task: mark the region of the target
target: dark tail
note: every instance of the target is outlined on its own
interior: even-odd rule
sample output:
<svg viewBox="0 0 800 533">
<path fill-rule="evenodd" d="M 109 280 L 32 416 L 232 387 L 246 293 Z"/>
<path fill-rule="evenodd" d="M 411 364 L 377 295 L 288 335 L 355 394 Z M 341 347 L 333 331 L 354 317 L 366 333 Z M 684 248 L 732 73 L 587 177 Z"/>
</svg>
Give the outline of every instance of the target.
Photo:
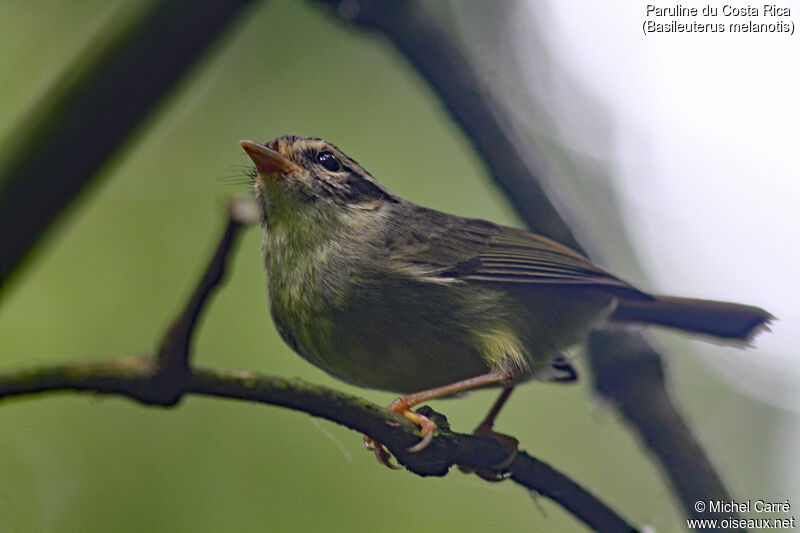
<svg viewBox="0 0 800 533">
<path fill-rule="evenodd" d="M 763 309 L 757 307 L 734 303 L 656 295 L 654 301 L 620 300 L 617 308 L 611 317 L 612 320 L 653 324 L 721 337 L 748 341 L 770 322 L 774 317 Z"/>
</svg>

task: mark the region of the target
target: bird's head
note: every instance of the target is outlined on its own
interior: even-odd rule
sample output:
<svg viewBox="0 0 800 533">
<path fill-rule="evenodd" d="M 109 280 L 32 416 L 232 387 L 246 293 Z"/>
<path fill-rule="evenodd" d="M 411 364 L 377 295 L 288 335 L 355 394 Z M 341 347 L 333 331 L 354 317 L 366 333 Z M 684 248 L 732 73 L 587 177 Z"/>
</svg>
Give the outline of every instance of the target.
<svg viewBox="0 0 800 533">
<path fill-rule="evenodd" d="M 255 187 L 256 200 L 263 219 L 266 223 L 278 222 L 285 217 L 295 217 L 306 211 L 331 215 L 337 212 L 374 211 L 386 202 L 394 203 L 399 199 L 375 180 L 364 168 L 333 145 L 321 139 L 288 135 L 270 140 L 262 144 L 247 139 L 239 142 L 256 166 Z"/>
</svg>

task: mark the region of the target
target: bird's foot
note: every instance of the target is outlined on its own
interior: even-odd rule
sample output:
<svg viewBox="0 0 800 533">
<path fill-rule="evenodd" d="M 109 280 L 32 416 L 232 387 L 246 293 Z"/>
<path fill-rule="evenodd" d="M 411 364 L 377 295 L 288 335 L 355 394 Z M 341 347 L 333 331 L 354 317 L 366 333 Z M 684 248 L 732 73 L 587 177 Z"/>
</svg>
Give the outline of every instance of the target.
<svg viewBox="0 0 800 533">
<path fill-rule="evenodd" d="M 459 470 L 464 473 L 474 473 L 485 480 L 494 482 L 501 481 L 510 477 L 513 473 L 510 467 L 511 464 L 518 454 L 518 439 L 506 434 L 495 432 L 490 425 L 483 423 L 473 432 L 473 435 L 490 438 L 500 443 L 503 448 L 509 453 L 504 460 L 488 469 L 478 469 L 462 465 L 459 465 Z"/>
<path fill-rule="evenodd" d="M 422 439 L 415 445 L 407 449 L 408 452 L 415 453 L 423 450 L 429 445 L 433 438 L 437 427 L 436 423 L 426 416 L 411 410 L 409 403 L 404 396 L 393 401 L 388 407 L 389 410 L 403 415 L 421 428 Z M 378 462 L 383 465 L 391 469 L 400 469 L 401 467 L 391 462 L 391 453 L 386 449 L 384 445 L 368 436 L 364 436 L 364 444 L 366 449 L 373 452 Z"/>
</svg>

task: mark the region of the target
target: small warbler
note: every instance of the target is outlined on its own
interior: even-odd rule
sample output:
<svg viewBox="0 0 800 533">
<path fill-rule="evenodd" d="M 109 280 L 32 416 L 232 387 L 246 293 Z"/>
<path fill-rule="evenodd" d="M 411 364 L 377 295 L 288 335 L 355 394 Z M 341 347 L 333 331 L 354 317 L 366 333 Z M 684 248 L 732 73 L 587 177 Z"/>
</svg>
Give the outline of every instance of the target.
<svg viewBox="0 0 800 533">
<path fill-rule="evenodd" d="M 405 393 L 388 407 L 420 425 L 423 439 L 409 451 L 419 451 L 429 444 L 437 427 L 432 420 L 410 409 L 419 403 L 474 388 L 491 385 L 508 386 L 531 378 L 570 381 L 576 374 L 562 353 L 596 325 L 606 320 L 647 323 L 725 338 L 748 340 L 773 317 L 761 308 L 733 303 L 651 295 L 598 267 L 577 252 L 540 235 L 478 219 L 464 218 L 416 205 L 393 194 L 350 157 L 323 139 L 283 136 L 262 144 L 247 140 L 240 143 L 256 165 L 254 189 L 263 232 L 262 251 L 267 273 L 271 314 L 281 336 L 298 354 L 337 378 L 359 386 Z M 380 444 L 365 440 L 383 464 L 388 464 L 388 453 Z"/>
</svg>

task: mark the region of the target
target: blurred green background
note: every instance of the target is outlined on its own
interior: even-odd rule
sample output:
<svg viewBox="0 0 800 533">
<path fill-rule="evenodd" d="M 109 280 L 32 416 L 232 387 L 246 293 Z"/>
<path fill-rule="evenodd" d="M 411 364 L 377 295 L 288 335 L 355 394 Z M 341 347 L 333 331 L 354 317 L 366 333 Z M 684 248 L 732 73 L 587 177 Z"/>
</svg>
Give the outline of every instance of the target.
<svg viewBox="0 0 800 533">
<path fill-rule="evenodd" d="M 99 360 L 152 351 L 171 318 L 180 310 L 223 229 L 225 198 L 248 190 L 227 180 L 249 162 L 237 143 L 240 138 L 266 139 L 287 133 L 324 137 L 342 148 L 399 195 L 442 210 L 515 224 L 516 218 L 435 96 L 388 43 L 339 24 L 328 14 L 303 2 L 276 0 L 254 4 L 170 94 L 102 172 L 104 176 L 61 216 L 0 301 L 0 370 L 67 360 Z M 0 532 L 177 531 L 575 531 L 583 528 L 560 508 L 509 483 L 492 484 L 455 472 L 442 479 L 426 479 L 380 467 L 362 447 L 360 435 L 304 414 L 266 406 L 190 397 L 174 410 L 147 408 L 123 399 L 60 394 L 2 402 L 0 412 Z M 612 413 L 595 404 L 588 379 L 577 386 L 530 385 L 519 389 L 499 420 L 498 429 L 518 436 L 524 449 L 568 473 L 637 524 L 652 524 L 660 531 L 681 530 L 681 519 L 669 491 L 646 453 Z M 132 20 L 147 3 L 99 0 L 61 1 L 0 2 L 0 135 L 13 137 L 15 127 L 64 68 L 102 28 Z M 204 315 L 195 345 L 198 364 L 303 378 L 387 404 L 393 394 L 349 388 L 306 363 L 281 342 L 269 318 L 256 228 L 247 229 L 234 256 L 230 278 Z M 705 434 L 712 453 L 735 492 L 765 497 L 769 478 L 747 451 L 764 428 L 735 429 L 736 419 Z M 682 357 L 673 362 L 681 394 L 693 419 L 703 424 L 724 406 L 749 422 L 761 418 L 761 407 L 740 397 Z M 495 392 L 478 392 L 457 400 L 433 402 L 459 432 L 472 430 L 492 402 Z"/>
</svg>

